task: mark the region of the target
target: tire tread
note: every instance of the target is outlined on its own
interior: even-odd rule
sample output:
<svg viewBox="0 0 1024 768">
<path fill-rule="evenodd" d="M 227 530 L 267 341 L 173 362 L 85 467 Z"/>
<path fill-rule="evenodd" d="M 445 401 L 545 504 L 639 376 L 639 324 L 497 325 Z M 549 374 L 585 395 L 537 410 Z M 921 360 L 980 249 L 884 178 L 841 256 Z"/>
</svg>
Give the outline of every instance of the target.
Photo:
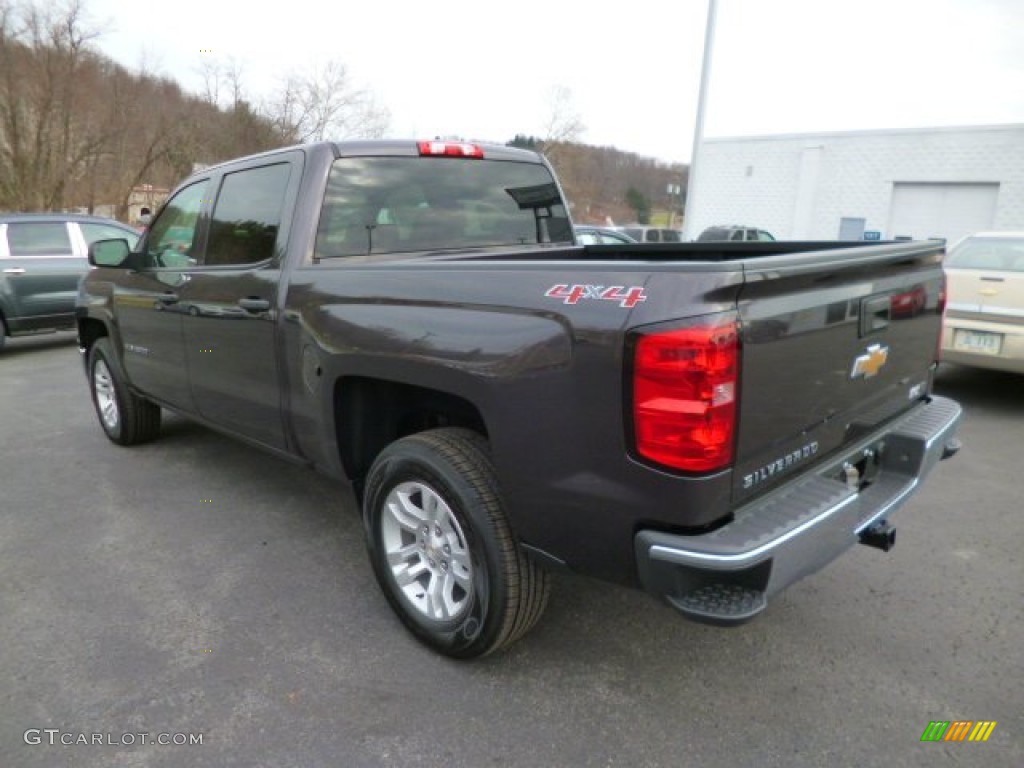
<svg viewBox="0 0 1024 768">
<path fill-rule="evenodd" d="M 93 344 L 89 351 L 89 359 L 88 374 L 90 391 L 95 405 L 95 394 L 92 390 L 93 385 L 93 361 L 96 356 L 101 357 L 106 364 L 113 382 L 119 410 L 120 428 L 118 436 L 112 435 L 103 424 L 100 416 L 101 426 L 110 440 L 122 446 L 130 446 L 152 441 L 158 437 L 161 425 L 161 410 L 159 406 L 129 390 L 119 363 L 112 351 L 112 345 L 108 337 L 100 337 Z"/>
<path fill-rule="evenodd" d="M 414 434 L 401 439 L 407 443 L 419 443 L 445 461 L 473 488 L 489 521 L 499 553 L 497 566 L 501 571 L 507 585 L 505 607 L 492 640 L 485 648 L 476 649 L 472 656 L 483 656 L 505 649 L 526 634 L 539 620 L 547 604 L 550 591 L 549 573 L 525 553 L 519 544 L 503 510 L 500 491 L 487 440 L 478 433 L 464 428 L 444 427 Z"/>
</svg>

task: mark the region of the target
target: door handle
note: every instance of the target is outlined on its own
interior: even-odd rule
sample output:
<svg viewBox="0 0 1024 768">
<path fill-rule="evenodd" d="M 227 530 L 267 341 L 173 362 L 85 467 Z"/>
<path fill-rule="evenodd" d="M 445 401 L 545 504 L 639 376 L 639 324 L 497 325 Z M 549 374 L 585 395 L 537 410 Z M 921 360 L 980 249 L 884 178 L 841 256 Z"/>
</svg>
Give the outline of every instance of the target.
<svg viewBox="0 0 1024 768">
<path fill-rule="evenodd" d="M 27 271 L 23 268 L 5 268 L 2 273 L 6 274 L 17 275 L 23 274 Z"/>
<path fill-rule="evenodd" d="M 237 305 L 249 312 L 269 311 L 271 305 L 268 300 L 252 297 L 238 299 Z"/>
</svg>

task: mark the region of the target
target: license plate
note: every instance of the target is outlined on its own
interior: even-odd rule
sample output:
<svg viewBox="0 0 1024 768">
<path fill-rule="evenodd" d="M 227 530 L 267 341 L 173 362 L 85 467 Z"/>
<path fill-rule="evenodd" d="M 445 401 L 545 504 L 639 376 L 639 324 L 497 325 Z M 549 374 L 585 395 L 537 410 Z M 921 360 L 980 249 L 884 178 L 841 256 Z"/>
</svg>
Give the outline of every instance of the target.
<svg viewBox="0 0 1024 768">
<path fill-rule="evenodd" d="M 999 355 L 1003 336 L 1002 334 L 979 331 L 956 329 L 954 333 L 953 347 L 957 350 L 993 355 Z"/>
</svg>

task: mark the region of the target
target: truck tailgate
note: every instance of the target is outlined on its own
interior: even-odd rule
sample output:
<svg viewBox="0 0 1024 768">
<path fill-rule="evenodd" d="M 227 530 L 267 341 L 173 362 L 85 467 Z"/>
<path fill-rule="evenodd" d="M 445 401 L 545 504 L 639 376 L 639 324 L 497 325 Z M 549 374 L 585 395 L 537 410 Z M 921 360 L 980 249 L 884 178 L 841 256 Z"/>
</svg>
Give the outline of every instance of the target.
<svg viewBox="0 0 1024 768">
<path fill-rule="evenodd" d="M 930 240 L 898 246 L 860 247 L 751 259 L 744 264 L 745 280 L 738 304 L 742 329 L 741 389 L 733 500 L 738 505 L 856 441 L 879 425 L 910 408 L 928 392 L 940 330 L 943 298 L 942 243 Z"/>
</svg>

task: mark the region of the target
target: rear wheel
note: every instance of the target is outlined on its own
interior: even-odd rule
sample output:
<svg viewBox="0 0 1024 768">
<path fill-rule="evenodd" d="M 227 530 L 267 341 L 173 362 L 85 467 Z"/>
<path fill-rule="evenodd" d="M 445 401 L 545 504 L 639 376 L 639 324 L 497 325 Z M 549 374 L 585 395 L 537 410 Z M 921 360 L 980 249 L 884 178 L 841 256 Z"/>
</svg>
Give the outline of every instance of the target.
<svg viewBox="0 0 1024 768">
<path fill-rule="evenodd" d="M 369 473 L 364 498 L 368 551 L 378 581 L 390 604 L 407 628 L 421 641 L 441 653 L 458 658 L 473 658 L 504 648 L 520 638 L 537 622 L 546 604 L 550 587 L 547 573 L 523 553 L 509 527 L 503 508 L 486 441 L 472 430 L 447 428 L 419 433 L 394 442 L 380 454 Z"/>
<path fill-rule="evenodd" d="M 87 371 L 91 395 L 100 424 L 108 438 L 117 444 L 126 446 L 154 440 L 159 435 L 161 416 L 160 407 L 132 393 L 129 389 L 122 371 L 112 351 L 112 347 L 108 338 L 104 337 L 95 341 L 89 352 Z"/>
</svg>

